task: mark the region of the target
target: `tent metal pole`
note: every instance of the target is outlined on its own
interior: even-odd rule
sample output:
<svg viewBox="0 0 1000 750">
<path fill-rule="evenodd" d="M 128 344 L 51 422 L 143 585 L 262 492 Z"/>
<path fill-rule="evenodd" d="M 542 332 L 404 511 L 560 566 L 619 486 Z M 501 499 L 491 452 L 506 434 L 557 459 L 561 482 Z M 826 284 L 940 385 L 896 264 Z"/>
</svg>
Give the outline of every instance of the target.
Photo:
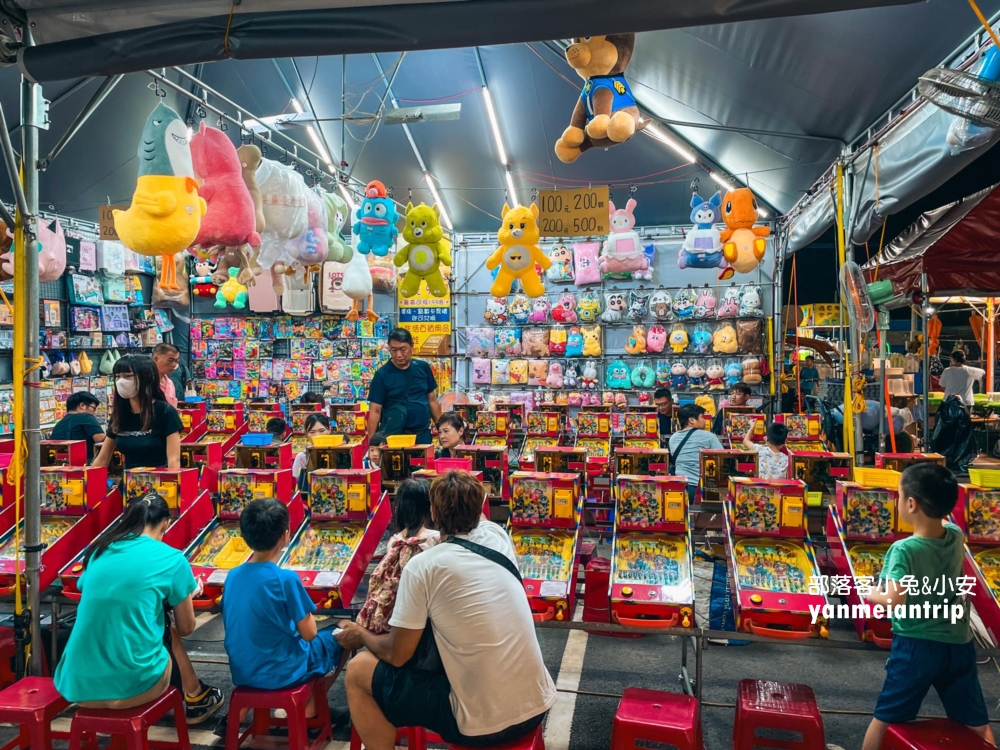
<svg viewBox="0 0 1000 750">
<path fill-rule="evenodd" d="M 24 306 L 26 326 L 24 358 L 33 363 L 40 357 L 38 253 L 26 249 L 32 247 L 35 236 L 39 198 L 39 172 L 38 165 L 39 129 L 46 126 L 44 102 L 40 85 L 21 77 L 22 169 L 27 210 L 21 218 L 25 225 L 23 263 L 18 271 L 25 275 L 25 300 L 16 304 Z M 40 440 L 39 369 L 33 366 L 24 374 L 24 433 L 27 452 L 24 479 L 25 517 L 25 568 L 27 583 L 27 601 L 31 616 L 31 646 L 30 667 L 33 674 L 42 675 L 43 655 L 40 625 L 40 568 L 42 547 L 40 525 Z"/>
<path fill-rule="evenodd" d="M 320 140 L 330 156 L 331 160 L 333 157 L 333 153 L 322 127 L 322 121 L 316 117 L 316 111 L 311 101 L 310 89 L 306 88 L 304 81 L 297 64 L 294 58 L 290 58 L 295 73 L 303 92 L 309 110 L 313 115 L 316 120 L 315 127 Z M 343 153 L 341 153 L 341 161 L 344 161 Z M 276 65 L 278 61 L 274 61 Z M 278 69 L 280 74 L 280 66 Z M 317 59 L 317 65 L 319 64 Z"/>
<path fill-rule="evenodd" d="M 0 145 L 10 181 L 17 209 L 24 218 L 32 213 L 28 211 L 24 188 L 21 183 L 18 160 L 14 152 L 7 126 L 7 121 L 1 104 L 0 106 Z"/>
<path fill-rule="evenodd" d="M 922 294 L 921 317 L 923 340 L 922 392 L 923 410 L 923 448 L 925 452 L 930 450 L 929 405 L 930 371 L 930 362 L 928 329 L 929 286 L 927 272 L 922 272 L 921 277 L 921 290 Z"/>
<path fill-rule="evenodd" d="M 38 168 L 42 171 L 46 170 L 79 131 L 97 109 L 120 82 L 124 76 L 120 74 L 105 78 L 90 100 L 80 112 L 49 154 L 38 162 Z"/>
<path fill-rule="evenodd" d="M 987 393 L 994 390 L 995 358 L 996 341 L 995 330 L 996 310 L 994 298 L 990 297 L 987 301 L 986 314 L 987 318 L 986 323 L 986 351 L 984 355 L 986 366 L 986 378 L 985 389 Z"/>
</svg>

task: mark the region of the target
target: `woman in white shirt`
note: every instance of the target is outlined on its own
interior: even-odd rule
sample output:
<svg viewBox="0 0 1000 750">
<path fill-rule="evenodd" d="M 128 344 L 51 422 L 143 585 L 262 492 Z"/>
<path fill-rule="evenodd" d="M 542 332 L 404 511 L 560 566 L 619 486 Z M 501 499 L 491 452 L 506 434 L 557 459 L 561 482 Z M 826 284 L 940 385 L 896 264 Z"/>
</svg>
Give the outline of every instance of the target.
<svg viewBox="0 0 1000 750">
<path fill-rule="evenodd" d="M 306 418 L 304 426 L 306 436 L 311 439 L 321 435 L 331 434 L 332 430 L 330 421 L 328 417 L 321 413 L 317 412 L 311 414 Z M 305 469 L 308 462 L 307 451 L 302 451 L 294 458 L 292 469 L 294 479 L 299 480 L 300 475 Z"/>
</svg>

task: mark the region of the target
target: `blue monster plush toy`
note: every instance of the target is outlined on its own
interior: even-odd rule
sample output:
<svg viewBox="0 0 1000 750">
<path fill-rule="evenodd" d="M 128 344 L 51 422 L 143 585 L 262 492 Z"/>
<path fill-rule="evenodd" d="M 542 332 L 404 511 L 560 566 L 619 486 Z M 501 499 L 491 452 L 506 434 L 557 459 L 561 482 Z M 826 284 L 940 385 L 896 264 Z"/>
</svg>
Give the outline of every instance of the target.
<svg viewBox="0 0 1000 750">
<path fill-rule="evenodd" d="M 619 359 L 614 361 L 608 366 L 606 374 L 606 385 L 610 388 L 627 389 L 631 387 L 631 375 L 628 365 L 622 360 Z"/>
<path fill-rule="evenodd" d="M 725 367 L 725 377 L 726 385 L 730 387 L 735 385 L 742 380 L 742 367 L 740 363 L 736 362 L 730 362 Z"/>
<path fill-rule="evenodd" d="M 579 328 L 573 326 L 570 330 L 567 340 L 566 357 L 579 357 L 583 355 L 584 341 L 582 333 Z"/>
<path fill-rule="evenodd" d="M 400 216 L 396 210 L 394 201 L 388 197 L 385 185 L 376 179 L 366 185 L 365 196 L 356 212 L 357 219 L 352 228 L 353 233 L 358 237 L 357 250 L 363 254 L 373 253 L 377 256 L 386 256 L 394 245 L 398 232 L 397 226 Z"/>
<path fill-rule="evenodd" d="M 693 334 L 691 344 L 693 350 L 698 353 L 703 354 L 707 354 L 712 341 L 712 330 L 699 328 Z"/>
<path fill-rule="evenodd" d="M 721 193 L 717 192 L 707 201 L 701 198 L 698 193 L 694 192 L 691 199 L 692 212 L 689 219 L 695 224 L 688 232 L 678 255 L 678 265 L 679 269 L 692 268 L 712 268 L 725 266 L 720 230 L 715 227 L 721 220 L 720 208 L 722 200 Z"/>
</svg>

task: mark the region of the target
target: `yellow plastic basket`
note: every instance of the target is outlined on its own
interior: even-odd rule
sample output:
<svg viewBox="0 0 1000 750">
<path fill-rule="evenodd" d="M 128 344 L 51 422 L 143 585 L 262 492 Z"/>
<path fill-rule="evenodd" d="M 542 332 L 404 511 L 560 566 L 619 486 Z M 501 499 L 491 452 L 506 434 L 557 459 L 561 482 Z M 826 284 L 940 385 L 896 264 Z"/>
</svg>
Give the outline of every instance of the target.
<svg viewBox="0 0 1000 750">
<path fill-rule="evenodd" d="M 404 448 L 412 446 L 416 443 L 416 435 L 393 435 L 386 438 L 386 443 L 389 448 Z"/>
<path fill-rule="evenodd" d="M 901 473 L 893 470 L 868 467 L 859 467 L 857 465 L 854 469 L 854 481 L 868 487 L 875 487 L 898 488 Z"/>
<path fill-rule="evenodd" d="M 312 446 L 319 448 L 325 448 L 343 445 L 345 438 L 344 434 L 329 434 L 327 435 L 319 435 L 312 438 Z"/>
<path fill-rule="evenodd" d="M 822 492 L 806 492 L 806 498 L 808 507 L 822 507 L 823 494 Z"/>
<path fill-rule="evenodd" d="M 971 483 L 976 486 L 987 489 L 1000 489 L 1000 469 L 987 469 L 970 467 L 968 471 Z"/>
</svg>

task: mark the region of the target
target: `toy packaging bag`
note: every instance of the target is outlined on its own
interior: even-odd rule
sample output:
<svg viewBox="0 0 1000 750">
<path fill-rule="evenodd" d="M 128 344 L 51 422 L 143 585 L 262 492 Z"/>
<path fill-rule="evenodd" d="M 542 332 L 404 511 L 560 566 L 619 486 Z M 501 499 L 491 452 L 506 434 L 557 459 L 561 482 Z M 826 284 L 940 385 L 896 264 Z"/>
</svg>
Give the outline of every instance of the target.
<svg viewBox="0 0 1000 750">
<path fill-rule="evenodd" d="M 737 321 L 737 338 L 739 351 L 749 354 L 763 354 L 761 332 L 762 326 L 762 322 L 759 318 L 755 320 L 741 320 Z"/>
<path fill-rule="evenodd" d="M 716 312 L 717 318 L 731 318 L 739 316 L 740 304 L 740 290 L 734 285 L 732 285 L 725 290 L 721 299 L 718 304 Z"/>
<path fill-rule="evenodd" d="M 747 284 L 740 287 L 739 298 L 739 317 L 763 317 L 761 291 L 760 287 L 754 284 Z"/>
<path fill-rule="evenodd" d="M 640 321 L 646 316 L 650 294 L 645 290 L 640 287 L 638 290 L 630 290 L 628 294 L 628 317 L 635 321 Z"/>
<path fill-rule="evenodd" d="M 515 357 L 520 356 L 522 352 L 521 337 L 521 329 L 517 328 L 500 328 L 495 330 L 495 339 L 496 355 L 502 357 Z"/>
<path fill-rule="evenodd" d="M 695 308 L 697 297 L 694 291 L 691 287 L 680 290 L 674 295 L 673 302 L 673 311 L 678 320 L 689 320 L 694 318 Z"/>
<path fill-rule="evenodd" d="M 509 383 L 514 384 L 523 385 L 527 384 L 528 378 L 528 361 L 524 359 L 514 359 L 510 361 L 509 374 Z"/>
<path fill-rule="evenodd" d="M 673 299 L 669 291 L 664 289 L 658 289 L 651 295 L 649 303 L 649 309 L 652 315 L 660 322 L 672 322 L 676 317 L 673 310 Z"/>
<path fill-rule="evenodd" d="M 496 357 L 495 340 L 495 332 L 493 328 L 485 327 L 478 328 L 469 328 L 467 334 L 467 355 L 474 357 Z"/>
<path fill-rule="evenodd" d="M 685 325 L 679 322 L 674 324 L 669 337 L 669 344 L 674 354 L 679 354 L 685 351 L 689 344 L 689 337 Z"/>
<path fill-rule="evenodd" d="M 699 354 L 705 354 L 709 353 L 713 338 L 713 332 L 711 328 L 708 324 L 700 324 L 696 326 L 691 338 L 691 350 Z"/>
<path fill-rule="evenodd" d="M 530 314 L 532 310 L 532 304 L 530 299 L 524 294 L 518 293 L 512 299 L 508 307 L 508 315 L 511 322 L 518 325 L 526 325 L 530 320 Z"/>
<path fill-rule="evenodd" d="M 578 316 L 576 312 L 577 303 L 573 294 L 568 293 L 560 296 L 552 306 L 550 313 L 552 320 L 558 323 L 572 324 L 578 322 Z"/>
<path fill-rule="evenodd" d="M 492 383 L 491 359 L 483 358 L 472 358 L 472 380 L 473 384 L 484 385 Z"/>
<path fill-rule="evenodd" d="M 596 293 L 592 291 L 586 291 L 580 297 L 577 304 L 577 312 L 580 322 L 587 323 L 592 323 L 599 319 L 601 312 L 601 305 L 600 296 Z"/>
<path fill-rule="evenodd" d="M 528 363 L 528 377 L 527 384 L 530 386 L 541 386 L 545 385 L 546 380 L 548 373 L 548 366 L 549 364 L 547 360 L 530 360 Z"/>
<path fill-rule="evenodd" d="M 706 286 L 698 290 L 694 310 L 694 317 L 700 319 L 712 318 L 716 317 L 717 300 L 714 292 L 710 287 Z"/>
<path fill-rule="evenodd" d="M 508 314 L 508 304 L 505 297 L 492 297 L 487 300 L 484 312 L 484 318 L 486 322 L 495 325 L 502 325 L 507 322 Z"/>
<path fill-rule="evenodd" d="M 495 385 L 506 385 L 510 383 L 510 364 L 509 360 L 503 359 L 496 359 L 492 361 L 492 383 Z"/>
<path fill-rule="evenodd" d="M 554 326 L 549 333 L 549 348 L 550 354 L 557 355 L 565 355 L 567 347 L 567 331 L 565 327 L 561 326 Z"/>
<path fill-rule="evenodd" d="M 735 354 L 739 348 L 736 330 L 731 323 L 727 321 L 718 325 L 712 337 L 712 350 L 715 353 L 730 354 Z"/>
<path fill-rule="evenodd" d="M 546 271 L 546 280 L 555 283 L 573 283 L 575 278 L 574 252 L 566 245 L 561 243 L 557 243 L 548 250 L 548 257 L 552 264 Z"/>
<path fill-rule="evenodd" d="M 593 242 L 574 243 L 573 250 L 575 276 L 574 281 L 577 286 L 583 286 L 589 284 L 596 284 L 601 282 L 601 276 L 598 258 L 601 243 Z"/>
<path fill-rule="evenodd" d="M 549 341 L 549 329 L 543 328 L 527 328 L 522 331 L 521 336 L 521 352 L 524 356 L 535 357 L 544 357 L 549 356 L 550 352 Z"/>
</svg>

